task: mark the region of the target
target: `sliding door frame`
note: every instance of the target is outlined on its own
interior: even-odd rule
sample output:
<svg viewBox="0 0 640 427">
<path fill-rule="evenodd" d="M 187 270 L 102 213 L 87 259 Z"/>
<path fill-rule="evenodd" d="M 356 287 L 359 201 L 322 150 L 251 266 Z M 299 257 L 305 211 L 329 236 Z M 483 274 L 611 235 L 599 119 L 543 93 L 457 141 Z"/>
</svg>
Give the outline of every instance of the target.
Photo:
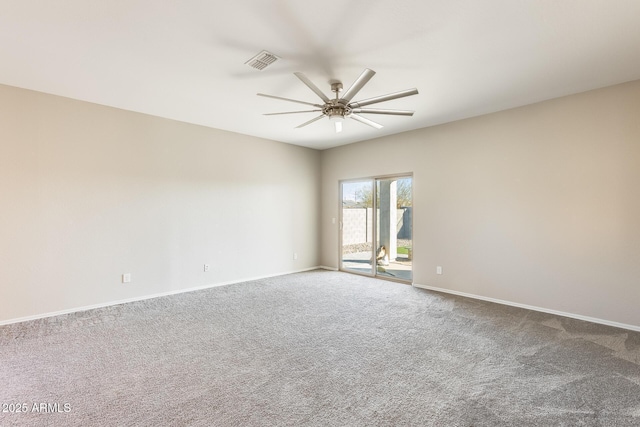
<svg viewBox="0 0 640 427">
<path fill-rule="evenodd" d="M 414 193 L 413 188 L 413 172 L 402 173 L 349 179 L 339 180 L 338 184 L 339 188 L 339 198 L 338 203 L 339 207 L 338 248 L 338 254 L 339 258 L 338 267 L 339 271 L 396 282 L 411 285 L 413 281 L 413 265 L 412 268 L 412 280 L 405 280 L 377 274 L 376 250 L 376 246 L 378 239 L 378 211 L 377 189 L 378 181 L 396 178 L 411 178 L 411 194 L 412 206 Z M 346 269 L 343 266 L 343 217 L 343 184 L 350 183 L 367 182 L 368 180 L 372 185 L 372 248 L 371 252 L 372 266 L 371 273 L 367 273 Z M 411 216 L 411 230 L 413 230 L 413 221 L 415 214 L 415 210 Z M 413 246 L 413 235 L 412 238 L 412 253 L 414 253 Z"/>
</svg>

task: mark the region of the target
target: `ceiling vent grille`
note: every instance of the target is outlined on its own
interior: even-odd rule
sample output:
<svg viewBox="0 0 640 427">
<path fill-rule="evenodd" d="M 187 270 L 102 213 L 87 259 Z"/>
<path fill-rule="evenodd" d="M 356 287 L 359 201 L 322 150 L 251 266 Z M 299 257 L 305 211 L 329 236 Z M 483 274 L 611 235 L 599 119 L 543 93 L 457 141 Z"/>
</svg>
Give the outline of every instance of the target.
<svg viewBox="0 0 640 427">
<path fill-rule="evenodd" d="M 245 63 L 251 67 L 259 70 L 263 70 L 267 67 L 272 64 L 279 59 L 277 56 L 265 50 L 264 50 L 258 54 L 250 59 Z"/>
</svg>

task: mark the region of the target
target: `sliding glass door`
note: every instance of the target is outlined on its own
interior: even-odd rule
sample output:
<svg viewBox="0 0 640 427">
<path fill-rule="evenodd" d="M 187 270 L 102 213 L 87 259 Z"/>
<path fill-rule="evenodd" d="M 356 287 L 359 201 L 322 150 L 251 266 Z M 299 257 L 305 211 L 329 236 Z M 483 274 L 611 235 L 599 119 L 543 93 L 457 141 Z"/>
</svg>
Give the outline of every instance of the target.
<svg viewBox="0 0 640 427">
<path fill-rule="evenodd" d="M 374 262 L 372 262 L 373 240 L 373 193 L 374 183 L 371 179 L 365 181 L 354 181 L 341 183 L 341 204 L 342 208 L 340 221 L 341 237 L 341 268 L 347 271 L 374 275 Z"/>
<path fill-rule="evenodd" d="M 383 177 L 364 180 L 341 182 L 341 201 L 340 244 L 341 270 L 404 281 L 412 282 L 412 257 L 413 253 L 412 236 L 412 220 L 413 216 L 412 195 L 412 176 L 401 176 Z"/>
</svg>

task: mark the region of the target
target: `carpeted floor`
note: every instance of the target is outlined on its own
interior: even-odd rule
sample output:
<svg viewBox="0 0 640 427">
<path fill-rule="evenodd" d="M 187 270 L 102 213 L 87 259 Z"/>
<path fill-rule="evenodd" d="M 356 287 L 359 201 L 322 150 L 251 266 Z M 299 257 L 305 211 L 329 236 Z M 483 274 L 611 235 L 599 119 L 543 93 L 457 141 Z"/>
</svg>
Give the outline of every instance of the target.
<svg viewBox="0 0 640 427">
<path fill-rule="evenodd" d="M 640 426 L 640 333 L 413 288 L 405 285 L 336 272 L 312 271 L 0 327 L 0 411 L 0 425 L 101 426 L 151 425 L 257 426 Z M 17 402 L 26 413 L 15 413 Z"/>
</svg>

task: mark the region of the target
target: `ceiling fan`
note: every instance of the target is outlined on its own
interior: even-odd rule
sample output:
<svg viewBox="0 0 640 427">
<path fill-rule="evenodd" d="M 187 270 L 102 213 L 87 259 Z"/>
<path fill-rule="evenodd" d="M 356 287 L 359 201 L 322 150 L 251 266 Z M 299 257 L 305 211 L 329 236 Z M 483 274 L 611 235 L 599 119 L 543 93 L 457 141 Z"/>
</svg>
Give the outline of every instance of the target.
<svg viewBox="0 0 640 427">
<path fill-rule="evenodd" d="M 342 128 L 342 119 L 349 118 L 378 129 L 382 128 L 383 126 L 360 115 L 361 114 L 377 114 L 407 116 L 412 116 L 415 111 L 368 108 L 362 108 L 370 105 L 417 94 L 419 90 L 415 88 L 354 102 L 351 101 L 354 97 L 376 73 L 370 69 L 365 69 L 352 85 L 340 96 L 343 86 L 341 82 L 331 82 L 331 91 L 335 93 L 334 100 L 328 97 L 301 72 L 293 73 L 322 100 L 323 104 L 308 102 L 259 93 L 256 95 L 317 107 L 313 110 L 269 113 L 263 115 L 276 115 L 321 112 L 320 115 L 296 127 L 301 128 L 325 117 L 336 119 L 335 124 L 336 132 L 340 132 Z"/>
</svg>

